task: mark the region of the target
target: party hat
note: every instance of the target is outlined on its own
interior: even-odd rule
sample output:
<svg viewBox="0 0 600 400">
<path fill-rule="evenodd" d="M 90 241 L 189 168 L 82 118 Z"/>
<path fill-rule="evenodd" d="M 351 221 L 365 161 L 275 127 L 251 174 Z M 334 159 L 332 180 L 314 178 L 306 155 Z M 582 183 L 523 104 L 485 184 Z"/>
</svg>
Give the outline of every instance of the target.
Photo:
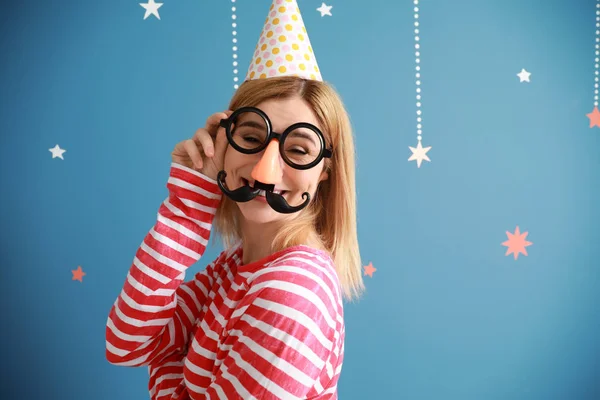
<svg viewBox="0 0 600 400">
<path fill-rule="evenodd" d="M 298 5 L 296 0 L 273 0 L 250 65 L 247 75 L 245 80 L 260 79 L 282 76 L 297 76 L 312 80 L 322 81 L 322 79 Z"/>
</svg>

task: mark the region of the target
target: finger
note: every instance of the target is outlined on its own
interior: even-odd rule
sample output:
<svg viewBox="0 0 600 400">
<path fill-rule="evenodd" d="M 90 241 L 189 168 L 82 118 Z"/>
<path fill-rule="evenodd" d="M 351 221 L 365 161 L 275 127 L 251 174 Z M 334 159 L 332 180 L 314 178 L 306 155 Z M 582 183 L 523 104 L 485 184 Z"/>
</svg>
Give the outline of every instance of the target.
<svg viewBox="0 0 600 400">
<path fill-rule="evenodd" d="M 217 112 L 219 113 L 215 113 L 208 117 L 205 128 L 211 135 L 211 136 L 215 137 L 217 133 L 217 131 L 220 126 L 220 121 L 223 119 L 227 119 L 230 114 L 229 115 L 225 112 Z"/>
<path fill-rule="evenodd" d="M 196 132 L 194 136 L 194 140 L 200 145 L 202 150 L 208 157 L 212 157 L 215 151 L 213 139 L 207 130 L 203 128 L 199 128 Z"/>
<path fill-rule="evenodd" d="M 203 166 L 202 156 L 197 146 L 197 143 L 190 139 L 191 140 L 186 140 L 183 145 L 183 146 L 193 163 L 197 168 L 202 168 Z"/>
<path fill-rule="evenodd" d="M 217 157 L 221 160 L 225 159 L 224 158 L 228 143 L 228 141 L 226 135 L 225 128 L 220 127 L 218 130 L 217 136 L 215 140 L 215 145 L 216 149 L 215 153 Z"/>
</svg>

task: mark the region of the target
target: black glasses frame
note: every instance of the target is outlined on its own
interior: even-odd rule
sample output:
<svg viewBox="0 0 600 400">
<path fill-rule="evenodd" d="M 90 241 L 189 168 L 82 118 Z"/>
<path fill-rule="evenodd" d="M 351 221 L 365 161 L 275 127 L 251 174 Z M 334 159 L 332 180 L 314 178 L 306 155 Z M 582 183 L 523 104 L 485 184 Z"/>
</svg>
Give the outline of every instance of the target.
<svg viewBox="0 0 600 400">
<path fill-rule="evenodd" d="M 323 133 L 315 126 L 309 123 L 302 122 L 291 125 L 282 133 L 273 132 L 271 122 L 268 116 L 260 109 L 253 107 L 242 107 L 233 112 L 227 119 L 222 119 L 218 125 L 225 128 L 228 141 L 230 145 L 240 152 L 246 154 L 254 154 L 263 151 L 273 139 L 279 140 L 279 152 L 285 162 L 293 168 L 301 170 L 306 170 L 315 166 L 324 158 L 332 158 L 332 149 L 327 149 Z M 298 128 L 306 128 L 315 132 L 319 138 L 321 145 L 321 149 L 319 154 L 314 161 L 306 165 L 300 165 L 293 162 L 285 155 L 284 143 L 288 134 Z M 266 124 L 267 130 L 267 139 L 258 147 L 254 149 L 247 149 L 242 147 L 235 143 L 232 136 L 231 127 L 236 117 L 245 112 L 254 112 L 262 117 Z"/>
</svg>

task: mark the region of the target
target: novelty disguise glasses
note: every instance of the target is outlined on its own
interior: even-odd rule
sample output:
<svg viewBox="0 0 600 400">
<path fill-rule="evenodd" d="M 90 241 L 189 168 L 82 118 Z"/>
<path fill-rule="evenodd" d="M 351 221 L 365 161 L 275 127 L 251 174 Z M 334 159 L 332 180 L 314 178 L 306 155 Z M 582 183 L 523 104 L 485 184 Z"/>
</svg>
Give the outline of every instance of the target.
<svg viewBox="0 0 600 400">
<path fill-rule="evenodd" d="M 224 127 L 229 144 L 238 151 L 245 154 L 254 154 L 263 151 L 273 139 L 279 140 L 279 151 L 284 162 L 293 168 L 301 170 L 306 170 L 315 166 L 324 158 L 330 158 L 333 150 L 325 148 L 325 141 L 322 132 L 314 125 L 302 122 L 291 125 L 282 133 L 274 132 L 269 118 L 262 110 L 252 107 L 244 107 L 233 112 L 229 118 L 220 120 L 220 126 Z M 252 200 L 264 189 L 267 201 L 275 211 L 282 213 L 291 213 L 299 211 L 308 205 L 311 197 L 307 192 L 303 193 L 304 202 L 298 206 L 294 207 L 289 205 L 283 196 L 273 192 L 275 185 L 255 181 L 254 188 L 251 188 L 247 185 L 234 190 L 229 190 L 225 184 L 226 171 L 220 171 L 217 178 L 218 185 L 225 194 L 236 202 L 246 202 Z"/>
</svg>

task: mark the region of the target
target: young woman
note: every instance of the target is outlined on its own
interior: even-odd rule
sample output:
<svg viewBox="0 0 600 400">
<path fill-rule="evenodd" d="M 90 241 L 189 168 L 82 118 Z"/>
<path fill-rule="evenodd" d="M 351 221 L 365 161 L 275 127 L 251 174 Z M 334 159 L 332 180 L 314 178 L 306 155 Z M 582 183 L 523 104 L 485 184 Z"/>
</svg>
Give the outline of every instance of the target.
<svg viewBox="0 0 600 400">
<path fill-rule="evenodd" d="M 338 96 L 326 83 L 294 77 L 244 81 L 231 101 L 230 110 L 259 109 L 268 119 L 255 111 L 246 111 L 232 115 L 232 111 L 212 115 L 192 139 L 177 144 L 173 153 L 168 187 L 169 195 L 160 208 L 157 222 L 138 249 L 121 293 L 110 312 L 106 331 L 108 360 L 115 365 L 149 366 L 150 380 L 149 387 L 152 399 L 218 398 L 237 399 L 335 399 L 344 352 L 344 327 L 342 298 L 356 299 L 363 289 L 359 250 L 357 245 L 353 137 L 348 117 Z M 221 170 L 226 172 L 223 186 L 225 190 L 254 187 L 257 181 L 270 186 L 291 206 L 302 203 L 304 192 L 310 195 L 310 204 L 296 213 L 276 212 L 266 200 L 266 193 L 260 193 L 250 201 L 237 203 L 222 195 L 217 178 Z M 225 240 L 228 249 L 189 281 L 184 283 L 185 270 L 200 259 L 207 245 L 213 224 Z M 230 144 L 254 149 L 268 137 L 268 123 L 272 132 L 282 132 L 298 123 L 308 124 L 287 132 L 284 140 L 272 139 L 265 149 L 251 154 L 240 152 Z M 288 165 L 291 160 L 318 163 L 309 169 L 298 169 Z M 332 151 L 330 156 L 319 159 L 318 132 L 323 136 L 323 149 Z"/>
<path fill-rule="evenodd" d="M 167 188 L 170 193 L 159 209 L 157 220 L 137 251 L 122 290 L 111 309 L 106 328 L 106 357 L 110 363 L 128 366 L 149 366 L 151 399 L 337 399 L 337 386 L 344 356 L 345 327 L 342 301 L 358 298 L 364 289 L 356 228 L 355 169 L 353 136 L 348 116 L 338 93 L 321 79 L 295 0 L 274 0 L 246 80 L 235 93 L 227 111 L 213 114 L 192 138 L 175 145 Z M 185 282 L 186 270 L 202 258 L 213 227 L 224 240 L 226 249 L 203 270 Z M 292 68 L 305 74 L 288 74 Z"/>
</svg>

